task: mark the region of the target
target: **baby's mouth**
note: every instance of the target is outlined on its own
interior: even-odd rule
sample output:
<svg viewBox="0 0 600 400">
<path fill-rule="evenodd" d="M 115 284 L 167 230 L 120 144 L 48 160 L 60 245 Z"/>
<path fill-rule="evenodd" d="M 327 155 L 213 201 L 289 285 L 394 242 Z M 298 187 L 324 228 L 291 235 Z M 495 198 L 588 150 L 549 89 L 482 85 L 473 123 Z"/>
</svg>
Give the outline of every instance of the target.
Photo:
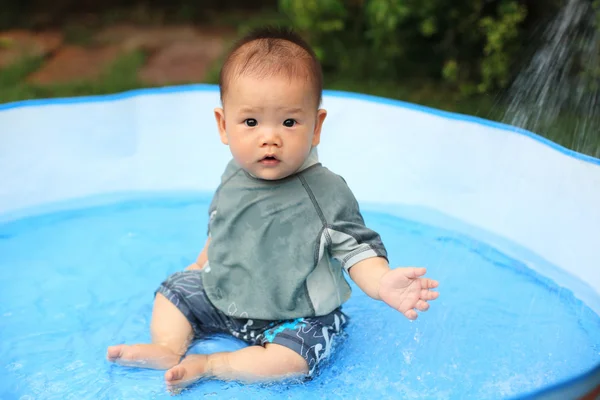
<svg viewBox="0 0 600 400">
<path fill-rule="evenodd" d="M 276 156 L 272 155 L 266 155 L 259 161 L 261 164 L 270 165 L 274 165 L 279 163 L 280 161 Z"/>
</svg>

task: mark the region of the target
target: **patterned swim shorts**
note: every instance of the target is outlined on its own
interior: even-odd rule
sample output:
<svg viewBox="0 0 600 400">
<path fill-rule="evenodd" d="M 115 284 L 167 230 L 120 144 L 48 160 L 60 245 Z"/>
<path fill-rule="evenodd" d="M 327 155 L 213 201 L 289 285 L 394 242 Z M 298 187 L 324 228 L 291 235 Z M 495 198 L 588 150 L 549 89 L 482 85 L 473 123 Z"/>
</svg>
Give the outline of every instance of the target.
<svg viewBox="0 0 600 400">
<path fill-rule="evenodd" d="M 293 320 L 273 321 L 250 319 L 231 318 L 215 307 L 207 297 L 204 289 L 200 270 L 187 270 L 172 274 L 160 286 L 156 292 L 163 295 L 179 309 L 191 324 L 197 339 L 213 334 L 229 334 L 251 345 L 264 345 L 268 343 L 274 343 L 287 347 L 302 356 L 307 361 L 309 372 L 309 378 L 313 376 L 324 361 L 328 360 L 334 348 L 338 343 L 343 335 L 343 328 L 347 325 L 348 318 L 339 308 L 324 316 L 302 318 Z"/>
</svg>

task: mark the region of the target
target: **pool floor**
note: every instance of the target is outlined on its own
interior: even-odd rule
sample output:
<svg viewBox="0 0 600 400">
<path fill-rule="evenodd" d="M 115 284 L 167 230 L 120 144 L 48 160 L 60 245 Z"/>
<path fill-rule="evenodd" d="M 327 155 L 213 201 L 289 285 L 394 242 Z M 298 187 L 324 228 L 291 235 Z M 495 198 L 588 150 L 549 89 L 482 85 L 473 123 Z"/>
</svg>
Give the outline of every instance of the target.
<svg viewBox="0 0 600 400">
<path fill-rule="evenodd" d="M 382 235 L 393 266 L 427 266 L 429 276 L 440 281 L 440 297 L 413 323 L 384 304 L 370 299 L 352 283 L 353 295 L 343 308 L 351 318 L 347 335 L 319 376 L 307 383 L 252 385 L 211 381 L 197 384 L 177 397 L 182 399 L 213 398 L 304 399 L 309 392 L 311 398 L 495 399 L 515 396 L 570 378 L 600 363 L 600 317 L 574 298 L 570 292 L 553 285 L 514 260 L 485 245 L 453 233 L 379 213 L 364 212 L 365 221 Z M 163 279 L 193 262 L 205 240 L 209 196 L 134 200 L 74 211 L 57 212 L 0 225 L 0 399 L 173 399 L 164 386 L 163 371 L 122 368 L 105 361 L 106 347 L 112 344 L 148 342 L 153 293 Z M 221 337 L 193 345 L 193 353 L 239 349 L 243 344 L 231 338 Z"/>
</svg>

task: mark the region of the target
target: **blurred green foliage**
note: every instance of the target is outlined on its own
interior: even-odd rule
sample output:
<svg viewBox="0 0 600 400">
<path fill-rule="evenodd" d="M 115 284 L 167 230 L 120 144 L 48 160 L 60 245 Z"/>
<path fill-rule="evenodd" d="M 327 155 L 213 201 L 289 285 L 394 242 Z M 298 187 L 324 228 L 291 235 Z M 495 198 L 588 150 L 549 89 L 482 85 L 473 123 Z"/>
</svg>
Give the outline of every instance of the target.
<svg viewBox="0 0 600 400">
<path fill-rule="evenodd" d="M 524 26 L 528 13 L 526 3 L 518 0 L 368 0 L 279 0 L 280 10 L 289 18 L 295 26 L 309 36 L 327 72 L 357 79 L 365 79 L 371 76 L 378 76 L 394 80 L 407 76 L 440 80 L 465 95 L 487 92 L 506 87 L 510 80 L 512 70 L 524 39 Z"/>
</svg>

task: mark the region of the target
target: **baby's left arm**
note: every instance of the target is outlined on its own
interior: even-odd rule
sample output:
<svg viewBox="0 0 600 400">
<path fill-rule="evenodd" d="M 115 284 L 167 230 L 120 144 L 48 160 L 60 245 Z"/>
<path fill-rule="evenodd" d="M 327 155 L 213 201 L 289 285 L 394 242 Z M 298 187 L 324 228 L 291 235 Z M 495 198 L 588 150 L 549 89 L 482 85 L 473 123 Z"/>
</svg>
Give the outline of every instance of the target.
<svg viewBox="0 0 600 400">
<path fill-rule="evenodd" d="M 428 278 L 421 278 L 426 272 L 425 268 L 408 267 L 391 269 L 384 257 L 371 257 L 358 262 L 349 269 L 349 275 L 358 286 L 369 296 L 374 299 L 383 301 L 391 307 L 404 314 L 408 319 L 413 320 L 418 316 L 415 310 L 426 311 L 429 307 L 427 301 L 437 299 L 440 293 L 429 290 L 438 287 L 438 282 Z"/>
<path fill-rule="evenodd" d="M 416 310 L 425 311 L 430 307 L 427 301 L 437 299 L 439 293 L 429 290 L 438 287 L 438 281 L 422 277 L 426 272 L 426 268 L 399 268 L 391 269 L 388 263 L 387 252 L 379 234 L 367 227 L 360 211 L 359 205 L 354 195 L 343 179 L 331 181 L 330 189 L 325 193 L 331 196 L 327 201 L 320 202 L 325 210 L 323 214 L 326 222 L 326 236 L 329 240 L 329 250 L 332 257 L 338 260 L 354 282 L 371 298 L 384 301 L 388 305 L 404 314 L 407 318 L 413 320 L 417 318 Z"/>
</svg>

